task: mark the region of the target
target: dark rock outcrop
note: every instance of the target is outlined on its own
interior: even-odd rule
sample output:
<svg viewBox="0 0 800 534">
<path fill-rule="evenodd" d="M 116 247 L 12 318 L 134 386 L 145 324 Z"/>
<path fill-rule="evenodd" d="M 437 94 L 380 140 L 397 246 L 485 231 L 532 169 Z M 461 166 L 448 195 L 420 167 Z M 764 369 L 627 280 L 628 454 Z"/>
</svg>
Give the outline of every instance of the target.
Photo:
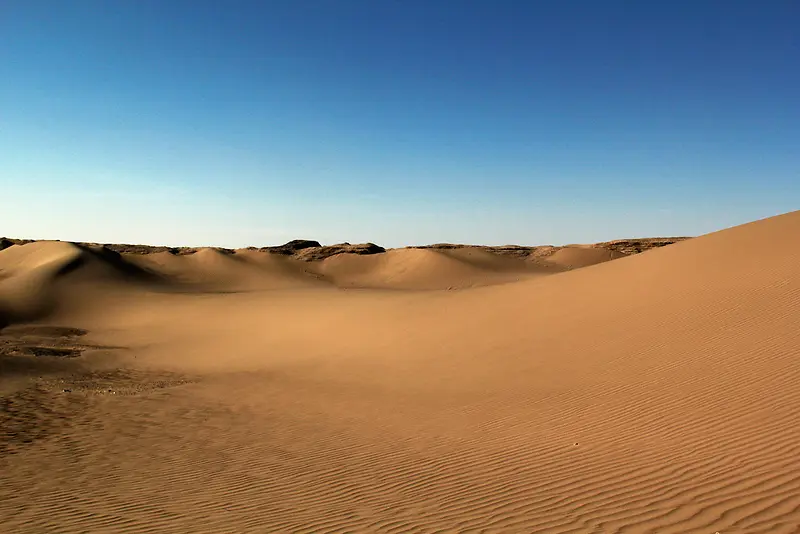
<svg viewBox="0 0 800 534">
<path fill-rule="evenodd" d="M 297 240 L 293 240 L 283 245 L 270 247 L 264 247 L 258 250 L 287 255 L 293 255 L 302 250 L 321 247 L 319 242 L 311 240 L 303 240 L 299 239 Z"/>
<path fill-rule="evenodd" d="M 600 243 L 593 245 L 598 248 L 602 248 L 628 255 L 637 254 L 654 248 L 658 248 L 676 243 L 688 239 L 688 237 L 667 237 L 663 238 L 653 238 L 623 239 Z"/>
<path fill-rule="evenodd" d="M 151 254 L 163 252 L 169 252 L 173 254 L 178 254 L 181 249 L 176 247 L 142 245 L 120 244 L 105 244 L 102 246 L 109 250 L 119 253 L 146 254 Z"/>
<path fill-rule="evenodd" d="M 408 247 L 410 248 L 421 249 L 446 250 L 451 250 L 467 248 L 473 249 L 477 249 L 500 255 L 521 258 L 526 258 L 532 254 L 538 249 L 553 248 L 549 246 L 539 247 L 516 245 L 489 246 L 481 245 L 451 244 L 452 243 L 441 243 L 437 244 Z"/>
<path fill-rule="evenodd" d="M 528 258 L 533 259 L 547 257 L 564 247 L 550 245 L 532 246 L 512 245 L 494 246 L 441 243 L 429 245 L 409 247 L 409 248 L 443 250 L 449 250 L 465 248 L 478 249 L 498 255 L 509 256 L 524 259 Z M 642 238 L 624 239 L 598 243 L 590 246 L 597 248 L 602 248 L 617 253 L 625 255 L 637 254 L 651 249 L 665 246 L 689 239 L 688 237 L 668 237 L 664 238 Z"/>
<path fill-rule="evenodd" d="M 358 244 L 343 243 L 335 245 L 314 247 L 306 248 L 296 253 L 296 258 L 306 261 L 316 261 L 340 254 L 347 254 L 368 255 L 384 253 L 386 249 L 373 243 Z"/>
</svg>

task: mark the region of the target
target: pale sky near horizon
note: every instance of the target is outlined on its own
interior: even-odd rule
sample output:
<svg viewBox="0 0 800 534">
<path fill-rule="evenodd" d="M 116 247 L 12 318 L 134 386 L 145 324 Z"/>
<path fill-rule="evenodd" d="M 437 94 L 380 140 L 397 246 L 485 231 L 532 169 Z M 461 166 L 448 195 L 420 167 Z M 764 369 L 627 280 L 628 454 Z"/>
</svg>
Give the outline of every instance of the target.
<svg viewBox="0 0 800 534">
<path fill-rule="evenodd" d="M 213 1 L 209 0 L 8 0 L 0 2 L 0 237 L 201 246 L 265 246 L 305 237 L 326 243 L 371 241 L 388 247 L 441 242 L 544 244 L 586 243 L 633 236 L 696 235 L 800 208 L 800 3 L 793 1 L 632 1 L 348 0 Z"/>
</svg>

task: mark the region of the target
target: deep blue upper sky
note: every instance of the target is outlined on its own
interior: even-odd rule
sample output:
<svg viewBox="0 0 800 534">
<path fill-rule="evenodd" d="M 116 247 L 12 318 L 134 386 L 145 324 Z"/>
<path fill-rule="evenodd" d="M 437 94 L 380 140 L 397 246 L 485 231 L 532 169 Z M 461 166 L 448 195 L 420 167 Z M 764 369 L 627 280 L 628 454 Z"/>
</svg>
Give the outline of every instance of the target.
<svg viewBox="0 0 800 534">
<path fill-rule="evenodd" d="M 3 196 L 0 235 L 97 241 L 236 246 L 275 244 L 298 236 L 325 241 L 372 241 L 389 246 L 447 241 L 494 244 L 587 242 L 629 236 L 702 233 L 800 207 L 800 1 L 666 1 L 286 0 L 282 1 L 136 0 L 0 0 L 0 182 Z"/>
</svg>

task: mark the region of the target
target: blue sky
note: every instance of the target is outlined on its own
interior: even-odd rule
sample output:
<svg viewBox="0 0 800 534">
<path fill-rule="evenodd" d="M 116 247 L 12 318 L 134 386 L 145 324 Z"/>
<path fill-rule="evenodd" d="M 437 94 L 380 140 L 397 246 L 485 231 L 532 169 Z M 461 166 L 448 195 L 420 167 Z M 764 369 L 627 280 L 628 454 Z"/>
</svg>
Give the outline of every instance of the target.
<svg viewBox="0 0 800 534">
<path fill-rule="evenodd" d="M 653 235 L 694 235 L 800 208 L 800 3 L 793 1 L 719 1 L 351 0 L 212 1 L 208 0 L 4 0 L 0 4 L 0 235 L 85 241 L 228 246 L 269 245 L 300 237 L 329 242 L 374 242 L 387 246 L 441 242 L 559 244 Z"/>
</svg>

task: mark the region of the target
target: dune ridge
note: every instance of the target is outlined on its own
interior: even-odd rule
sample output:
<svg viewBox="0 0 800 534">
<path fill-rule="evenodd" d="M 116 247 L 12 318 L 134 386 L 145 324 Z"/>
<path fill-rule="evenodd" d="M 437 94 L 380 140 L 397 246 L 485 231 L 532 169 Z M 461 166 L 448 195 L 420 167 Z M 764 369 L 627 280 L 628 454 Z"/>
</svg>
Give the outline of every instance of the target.
<svg viewBox="0 0 800 534">
<path fill-rule="evenodd" d="M 0 457 L 0 519 L 12 532 L 175 532 L 198 531 L 273 532 L 359 532 L 790 533 L 800 531 L 800 430 L 796 425 L 800 408 L 800 250 L 786 245 L 787 237 L 800 235 L 800 212 L 794 212 L 633 255 L 574 268 L 611 251 L 583 253 L 578 245 L 552 253 L 551 268 L 470 250 L 400 250 L 367 256 L 337 255 L 313 264 L 320 286 L 223 294 L 128 291 L 99 311 L 89 306 L 52 313 L 47 319 L 87 330 L 86 343 L 126 346 L 125 377 L 92 376 L 92 384 L 150 384 L 134 394 L 94 394 L 73 380 L 67 394 L 38 379 L 4 400 L 16 409 L 1 411 L 19 429 L 26 416 L 47 431 Z M 386 291 L 485 277 L 489 274 L 520 279 L 458 291 Z M 264 256 L 208 253 L 189 261 L 233 269 L 229 261 L 253 268 Z M 375 284 L 374 290 L 333 291 L 351 280 Z M 99 303 L 103 287 L 86 289 L 85 298 Z M 282 257 L 291 273 L 301 262 Z M 21 258 L 7 279 L 20 275 Z"/>
<path fill-rule="evenodd" d="M 121 254 L 144 255 L 168 252 L 174 255 L 190 255 L 206 248 L 212 248 L 223 253 L 232 254 L 238 251 L 258 252 L 267 252 L 278 255 L 290 256 L 307 261 L 319 261 L 338 254 L 380 254 L 390 250 L 373 243 L 352 244 L 348 242 L 330 245 L 323 245 L 317 241 L 297 238 L 282 245 L 239 249 L 212 247 L 188 247 L 101 243 L 75 243 L 78 245 L 97 248 L 102 247 Z M 400 248 L 444 250 L 471 249 L 480 250 L 498 255 L 522 258 L 546 256 L 564 247 L 549 245 L 535 246 L 513 245 L 497 246 L 439 243 L 440 244 L 409 246 Z M 690 237 L 660 237 L 656 238 L 636 238 L 608 241 L 585 246 L 610 250 L 627 255 L 634 254 L 669 245 L 688 239 Z M 39 242 L 43 240 L 0 238 L 0 250 L 16 245 Z"/>
<path fill-rule="evenodd" d="M 343 288 L 458 289 L 517 281 L 532 275 L 549 274 L 588 266 L 678 242 L 685 238 L 638 239 L 584 246 L 492 247 L 443 244 L 387 250 L 371 243 L 360 245 L 345 244 L 324 246 L 315 241 L 296 240 L 278 247 L 240 249 L 168 247 L 75 243 L 56 241 L 14 240 L 4 238 L 0 256 L 0 280 L 11 277 L 15 272 L 23 276 L 7 286 L 31 286 L 22 279 L 30 275 L 39 287 L 53 287 L 62 273 L 57 269 L 39 269 L 40 265 L 51 261 L 59 264 L 64 271 L 77 271 L 73 277 L 92 283 L 99 282 L 124 286 L 127 282 L 148 283 L 161 289 L 209 291 L 250 291 L 310 287 L 324 283 Z M 22 313 L 27 321 L 43 313 Z M 4 312 L 9 318 L 14 312 Z M 16 300 L 21 300 L 18 289 Z"/>
<path fill-rule="evenodd" d="M 340 287 L 399 289 L 452 289 L 511 282 L 536 273 L 534 266 L 514 259 L 504 258 L 480 251 L 469 251 L 461 250 L 457 252 L 422 249 L 395 249 L 379 255 L 359 256 L 342 254 L 322 260 L 316 271 Z"/>
</svg>

